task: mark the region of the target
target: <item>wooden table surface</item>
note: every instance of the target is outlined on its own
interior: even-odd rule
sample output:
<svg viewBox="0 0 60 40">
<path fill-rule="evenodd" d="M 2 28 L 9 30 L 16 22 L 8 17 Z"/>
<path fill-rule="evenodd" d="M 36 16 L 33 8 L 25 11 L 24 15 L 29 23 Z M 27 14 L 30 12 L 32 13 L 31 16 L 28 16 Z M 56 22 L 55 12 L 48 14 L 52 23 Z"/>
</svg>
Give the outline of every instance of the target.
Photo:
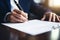
<svg viewBox="0 0 60 40">
<path fill-rule="evenodd" d="M 40 34 L 33 36 L 20 31 L 10 28 L 7 27 L 12 35 L 15 35 L 12 37 L 18 36 L 18 40 L 50 40 L 50 38 L 51 32 L 47 32 L 42 34 Z M 6 27 L 6 26 L 5 25 L 5 27 Z"/>
<path fill-rule="evenodd" d="M 20 31 L 13 29 L 10 28 L 10 32 L 14 34 L 14 35 L 18 35 L 19 36 L 19 40 L 49 40 L 50 36 L 50 33 L 52 32 L 48 32 L 46 33 L 40 34 L 33 36 Z"/>
</svg>

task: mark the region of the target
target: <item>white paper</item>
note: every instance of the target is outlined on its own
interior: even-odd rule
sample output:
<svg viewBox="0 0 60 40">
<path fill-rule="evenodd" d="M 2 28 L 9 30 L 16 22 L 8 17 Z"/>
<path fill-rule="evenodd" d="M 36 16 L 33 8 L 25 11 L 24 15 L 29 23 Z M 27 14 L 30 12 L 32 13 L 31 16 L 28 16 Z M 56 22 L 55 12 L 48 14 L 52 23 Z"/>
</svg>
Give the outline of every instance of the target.
<svg viewBox="0 0 60 40">
<path fill-rule="evenodd" d="M 52 30 L 54 25 L 54 27 L 58 27 L 59 24 L 60 26 L 60 23 L 50 22 L 37 20 L 30 20 L 30 21 L 23 23 L 2 23 L 2 24 L 14 29 L 24 32 L 31 35 L 36 35 L 44 33 Z"/>
</svg>

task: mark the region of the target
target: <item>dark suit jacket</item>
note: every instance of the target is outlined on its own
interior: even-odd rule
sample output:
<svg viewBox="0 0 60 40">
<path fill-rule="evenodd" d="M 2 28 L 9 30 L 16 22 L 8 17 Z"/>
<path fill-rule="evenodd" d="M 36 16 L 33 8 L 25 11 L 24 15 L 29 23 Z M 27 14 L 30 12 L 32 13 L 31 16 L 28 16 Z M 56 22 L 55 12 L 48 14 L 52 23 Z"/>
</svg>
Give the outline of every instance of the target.
<svg viewBox="0 0 60 40">
<path fill-rule="evenodd" d="M 4 20 L 3 20 L 7 12 L 10 12 L 11 10 L 10 0 L 0 0 L 0 22 L 4 22 Z M 21 5 L 25 12 L 28 12 L 29 11 L 30 3 L 31 0 L 30 1 L 28 0 L 21 0 L 19 1 Z"/>
<path fill-rule="evenodd" d="M 41 15 L 48 10 L 43 8 L 43 7 L 42 8 L 41 7 L 37 7 L 37 5 L 33 2 L 33 0 L 21 0 L 19 2 L 25 12 L 29 13 L 29 20 L 31 17 L 33 20 L 34 18 L 39 18 L 37 17 L 38 14 L 39 16 Z M 0 24 L 1 22 L 4 22 L 4 18 L 7 12 L 10 12 L 11 10 L 10 0 L 0 0 Z M 35 9 L 39 9 L 39 11 L 38 12 L 40 12 L 36 15 L 35 11 L 37 11 L 37 10 L 35 10 Z M 31 14 L 31 11 L 33 14 Z M 32 9 L 30 10 L 30 8 Z M 34 10 L 33 9 L 34 8 Z M 34 11 L 35 10 L 35 11 Z M 33 11 L 34 11 L 34 12 Z M 35 15 L 35 16 L 34 16 Z"/>
</svg>

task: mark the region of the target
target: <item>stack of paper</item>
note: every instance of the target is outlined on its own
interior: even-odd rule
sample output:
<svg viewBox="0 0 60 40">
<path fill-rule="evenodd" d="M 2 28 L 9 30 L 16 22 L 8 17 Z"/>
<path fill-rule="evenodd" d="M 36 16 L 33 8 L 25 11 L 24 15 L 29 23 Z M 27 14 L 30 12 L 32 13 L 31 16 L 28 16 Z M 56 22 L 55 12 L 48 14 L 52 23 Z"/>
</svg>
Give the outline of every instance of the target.
<svg viewBox="0 0 60 40">
<path fill-rule="evenodd" d="M 14 29 L 24 32 L 31 35 L 36 35 L 44 33 L 52 30 L 54 26 L 55 27 L 59 27 L 57 26 L 60 25 L 60 23 L 50 22 L 37 20 L 30 20 L 30 21 L 23 23 L 2 23 L 2 24 Z"/>
</svg>

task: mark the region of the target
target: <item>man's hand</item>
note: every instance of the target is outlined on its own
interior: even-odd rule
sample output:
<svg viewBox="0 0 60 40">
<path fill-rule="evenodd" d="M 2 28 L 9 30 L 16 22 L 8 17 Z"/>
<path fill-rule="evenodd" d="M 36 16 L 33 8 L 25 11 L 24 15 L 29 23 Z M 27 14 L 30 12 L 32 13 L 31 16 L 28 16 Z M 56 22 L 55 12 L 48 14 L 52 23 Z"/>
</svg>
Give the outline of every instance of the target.
<svg viewBox="0 0 60 40">
<path fill-rule="evenodd" d="M 46 12 L 41 20 L 43 20 L 44 22 L 44 20 L 48 21 L 59 22 L 60 22 L 60 16 L 56 15 L 55 13 L 49 12 L 47 14 Z"/>
<path fill-rule="evenodd" d="M 19 22 L 24 23 L 22 22 L 28 21 L 28 17 L 27 13 L 24 12 L 20 10 L 14 9 L 11 13 L 11 15 L 9 15 L 9 21 L 15 23 L 15 22 Z"/>
</svg>

